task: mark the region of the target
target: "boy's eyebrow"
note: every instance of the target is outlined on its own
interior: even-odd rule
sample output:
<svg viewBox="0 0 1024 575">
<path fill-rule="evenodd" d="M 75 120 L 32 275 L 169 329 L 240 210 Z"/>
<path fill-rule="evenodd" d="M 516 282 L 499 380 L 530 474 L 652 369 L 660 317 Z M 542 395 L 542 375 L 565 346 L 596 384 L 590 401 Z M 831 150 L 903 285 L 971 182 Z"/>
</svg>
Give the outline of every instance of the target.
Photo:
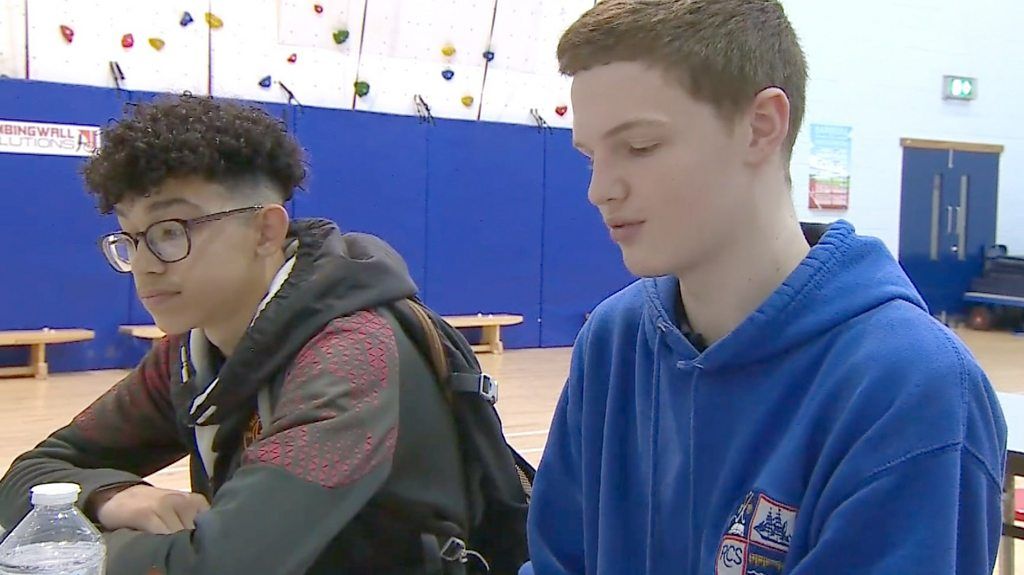
<svg viewBox="0 0 1024 575">
<path fill-rule="evenodd" d="M 156 201 L 149 205 L 146 210 L 149 213 L 153 213 L 172 207 L 180 205 L 198 208 L 201 206 L 184 198 L 170 198 Z M 125 217 L 127 213 L 118 205 L 114 205 L 113 210 L 117 216 Z"/>
<path fill-rule="evenodd" d="M 199 208 L 199 205 L 184 198 L 167 198 L 169 199 L 158 200 L 152 203 L 147 207 L 147 211 L 150 213 L 181 205 L 188 207 L 192 207 Z"/>
<path fill-rule="evenodd" d="M 609 139 L 629 130 L 640 127 L 660 127 L 668 123 L 666 120 L 648 117 L 641 117 L 628 120 L 613 127 L 608 130 L 603 134 L 602 139 Z M 578 149 L 583 149 L 582 145 L 578 140 L 574 139 L 572 144 Z"/>
</svg>

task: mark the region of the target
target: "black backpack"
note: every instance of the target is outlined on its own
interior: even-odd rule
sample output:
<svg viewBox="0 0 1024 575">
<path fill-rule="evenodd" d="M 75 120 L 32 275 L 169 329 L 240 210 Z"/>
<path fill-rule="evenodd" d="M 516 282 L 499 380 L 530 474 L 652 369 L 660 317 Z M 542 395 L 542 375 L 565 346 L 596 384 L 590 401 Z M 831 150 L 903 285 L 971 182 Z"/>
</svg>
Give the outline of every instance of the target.
<svg viewBox="0 0 1024 575">
<path fill-rule="evenodd" d="M 497 397 L 497 383 L 484 373 L 471 347 L 462 334 L 416 298 L 397 301 L 390 308 L 404 331 L 431 366 L 452 409 L 461 446 L 466 481 L 469 516 L 468 534 L 449 522 L 423 526 L 425 531 L 441 536 L 437 551 L 438 564 L 434 566 L 438 573 L 516 575 L 520 567 L 528 561 L 526 522 L 535 469 L 506 442 L 498 412 L 493 408 Z"/>
</svg>

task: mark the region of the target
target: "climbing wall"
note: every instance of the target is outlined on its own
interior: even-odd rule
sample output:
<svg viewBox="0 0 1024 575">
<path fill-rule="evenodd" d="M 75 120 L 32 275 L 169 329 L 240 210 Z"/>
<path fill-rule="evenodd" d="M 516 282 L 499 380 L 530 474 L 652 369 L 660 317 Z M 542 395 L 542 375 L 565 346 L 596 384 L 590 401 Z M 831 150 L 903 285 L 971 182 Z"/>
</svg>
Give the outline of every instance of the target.
<svg viewBox="0 0 1024 575">
<path fill-rule="evenodd" d="M 136 0 L 105 0 L 100 4 L 78 0 L 29 1 L 27 13 L 29 75 L 30 79 L 149 91 L 206 93 L 209 74 L 208 60 L 209 46 L 207 28 L 201 21 L 207 2 L 140 2 Z"/>
<path fill-rule="evenodd" d="M 421 0 L 390 0 L 369 3 L 365 21 L 365 34 L 358 69 L 359 80 L 370 90 L 355 100 L 356 109 L 399 114 L 424 114 L 428 111 L 434 116 L 469 119 L 477 119 L 486 60 L 484 54 L 488 49 L 496 0 L 452 0 L 444 2 L 425 2 Z"/>
<path fill-rule="evenodd" d="M 570 80 L 559 74 L 556 56 L 557 43 L 564 30 L 585 11 L 594 6 L 594 0 L 561 0 L 557 2 L 524 2 L 517 0 L 498 0 L 495 22 L 491 43 L 496 55 L 488 68 L 483 104 L 480 119 L 514 123 L 534 123 L 540 118 L 550 126 L 571 126 L 571 107 L 569 99 Z"/>
<path fill-rule="evenodd" d="M 365 0 L 323 0 L 317 3 L 294 0 L 211 0 L 211 11 L 222 25 L 211 31 L 211 87 L 213 95 L 270 102 L 291 102 L 303 105 L 337 108 L 351 108 L 362 27 Z"/>
<path fill-rule="evenodd" d="M 575 18 L 594 5 L 594 0 L 447 0 L 439 3 L 416 0 L 169 0 L 142 3 L 137 0 L 106 0 L 98 4 L 74 0 L 18 0 L 1 4 L 0 73 L 32 79 L 157 92 L 209 94 L 222 97 L 433 118 L 450 118 L 564 127 L 571 126 L 570 80 L 558 74 L 555 52 L 560 35 Z"/>
</svg>

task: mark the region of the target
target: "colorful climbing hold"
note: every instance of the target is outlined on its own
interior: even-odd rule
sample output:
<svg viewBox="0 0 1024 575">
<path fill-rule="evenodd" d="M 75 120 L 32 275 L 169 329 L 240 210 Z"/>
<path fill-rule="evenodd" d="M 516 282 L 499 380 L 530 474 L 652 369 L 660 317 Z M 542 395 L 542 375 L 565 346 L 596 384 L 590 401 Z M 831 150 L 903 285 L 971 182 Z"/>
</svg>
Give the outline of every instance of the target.
<svg viewBox="0 0 1024 575">
<path fill-rule="evenodd" d="M 66 25 L 61 25 L 60 28 L 61 34 L 67 43 L 72 43 L 74 35 L 74 30 L 70 27 Z"/>
<path fill-rule="evenodd" d="M 208 11 L 205 15 L 205 20 L 209 27 L 213 29 L 218 29 L 223 27 L 224 23 L 222 19 L 216 15 Z"/>
<path fill-rule="evenodd" d="M 462 104 L 466 107 L 470 107 L 474 103 L 474 99 L 473 96 L 468 95 L 461 97 L 461 100 Z"/>
<path fill-rule="evenodd" d="M 151 47 L 156 50 L 159 51 L 163 49 L 166 43 L 163 39 L 155 37 L 148 39 L 148 42 Z"/>
<path fill-rule="evenodd" d="M 452 57 L 456 52 L 455 47 L 450 44 L 446 44 L 442 49 L 442 54 L 447 57 Z"/>
<path fill-rule="evenodd" d="M 362 81 L 361 80 L 354 83 L 355 93 L 360 97 L 364 97 L 368 94 L 370 90 L 370 86 L 368 82 Z"/>
<path fill-rule="evenodd" d="M 292 54 L 288 56 L 287 61 L 294 64 L 297 60 L 297 55 L 296 53 L 292 53 Z"/>
<path fill-rule="evenodd" d="M 182 27 L 186 27 L 194 21 L 192 16 L 189 11 L 185 11 L 181 17 L 180 24 Z"/>
<path fill-rule="evenodd" d="M 454 71 L 450 69 L 445 69 L 442 73 L 443 78 L 450 81 L 453 77 L 454 75 Z"/>
<path fill-rule="evenodd" d="M 339 45 L 344 43 L 349 37 L 349 31 L 344 29 L 336 30 L 332 35 L 334 42 Z"/>
<path fill-rule="evenodd" d="M 561 105 L 555 108 L 556 115 L 563 116 L 568 112 L 568 107 L 564 105 Z"/>
<path fill-rule="evenodd" d="M 128 49 L 134 47 L 134 39 L 132 33 L 122 35 L 121 43 L 122 47 Z"/>
<path fill-rule="evenodd" d="M 493 60 L 495 56 L 494 52 L 490 50 L 486 50 L 483 54 L 484 59 L 489 62 L 493 61 Z"/>
<path fill-rule="evenodd" d="M 323 6 L 320 4 L 315 4 L 314 7 L 314 11 L 318 14 L 322 14 L 324 10 Z"/>
<path fill-rule="evenodd" d="M 272 79 L 270 75 L 264 77 L 259 81 L 259 85 L 264 88 L 269 88 L 271 85 Z"/>
</svg>

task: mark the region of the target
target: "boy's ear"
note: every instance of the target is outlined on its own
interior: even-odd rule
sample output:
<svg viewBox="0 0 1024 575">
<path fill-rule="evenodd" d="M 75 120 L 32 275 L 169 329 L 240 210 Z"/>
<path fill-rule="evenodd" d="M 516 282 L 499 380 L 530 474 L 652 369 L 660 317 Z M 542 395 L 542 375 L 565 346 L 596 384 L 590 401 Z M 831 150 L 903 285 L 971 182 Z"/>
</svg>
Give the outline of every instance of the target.
<svg viewBox="0 0 1024 575">
<path fill-rule="evenodd" d="M 282 205 L 273 204 L 263 207 L 257 217 L 259 237 L 257 247 L 257 252 L 264 256 L 270 255 L 280 250 L 287 235 L 290 219 L 287 211 Z"/>
<path fill-rule="evenodd" d="M 776 151 L 780 150 L 789 133 L 790 103 L 788 97 L 782 89 L 775 87 L 770 87 L 763 90 L 756 95 L 748 113 L 750 133 L 749 149 L 751 163 L 762 163 L 773 155 Z"/>
</svg>

